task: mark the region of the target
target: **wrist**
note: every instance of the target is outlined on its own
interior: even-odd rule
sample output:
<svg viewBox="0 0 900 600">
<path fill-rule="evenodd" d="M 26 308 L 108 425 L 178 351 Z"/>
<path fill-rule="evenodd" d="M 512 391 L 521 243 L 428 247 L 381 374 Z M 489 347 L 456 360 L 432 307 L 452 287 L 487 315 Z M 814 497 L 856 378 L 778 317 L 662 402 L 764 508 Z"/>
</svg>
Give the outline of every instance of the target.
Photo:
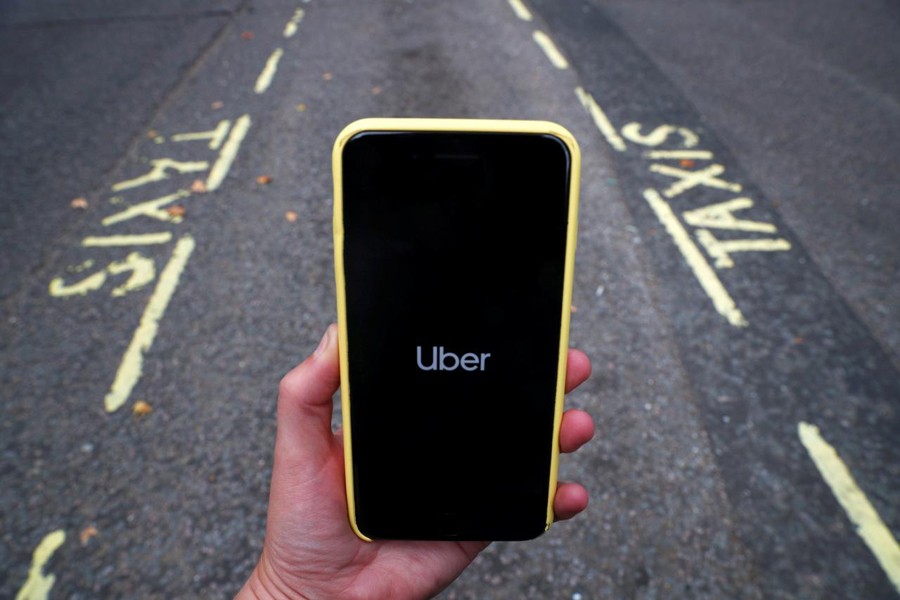
<svg viewBox="0 0 900 600">
<path fill-rule="evenodd" d="M 285 585 L 273 570 L 268 560 L 265 548 L 259 561 L 247 581 L 235 597 L 235 600 L 307 600 L 305 596 Z"/>
</svg>

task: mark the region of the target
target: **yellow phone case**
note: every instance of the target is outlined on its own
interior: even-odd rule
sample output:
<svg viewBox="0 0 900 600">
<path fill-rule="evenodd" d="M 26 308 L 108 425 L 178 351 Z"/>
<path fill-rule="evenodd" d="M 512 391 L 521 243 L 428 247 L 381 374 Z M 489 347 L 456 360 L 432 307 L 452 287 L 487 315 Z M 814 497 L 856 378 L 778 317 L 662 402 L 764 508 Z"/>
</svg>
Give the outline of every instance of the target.
<svg viewBox="0 0 900 600">
<path fill-rule="evenodd" d="M 342 155 L 345 144 L 357 134 L 369 131 L 430 132 L 476 132 L 541 134 L 554 136 L 567 146 L 571 159 L 570 187 L 563 297 L 560 319 L 560 335 L 553 433 L 546 527 L 545 532 L 552 525 L 554 517 L 553 506 L 558 476 L 559 452 L 559 434 L 563 408 L 576 243 L 581 159 L 580 150 L 574 136 L 560 125 L 545 121 L 476 119 L 376 118 L 366 118 L 351 123 L 341 131 L 334 144 L 332 158 L 334 186 L 334 206 L 333 221 L 337 310 L 338 314 L 345 474 L 348 513 L 351 526 L 356 535 L 366 541 L 374 541 L 359 530 L 356 522 L 353 473 L 353 458 L 351 428 L 351 394 L 348 364 L 348 339 L 346 309 L 346 296 L 343 249 L 344 244 L 342 172 Z"/>
</svg>

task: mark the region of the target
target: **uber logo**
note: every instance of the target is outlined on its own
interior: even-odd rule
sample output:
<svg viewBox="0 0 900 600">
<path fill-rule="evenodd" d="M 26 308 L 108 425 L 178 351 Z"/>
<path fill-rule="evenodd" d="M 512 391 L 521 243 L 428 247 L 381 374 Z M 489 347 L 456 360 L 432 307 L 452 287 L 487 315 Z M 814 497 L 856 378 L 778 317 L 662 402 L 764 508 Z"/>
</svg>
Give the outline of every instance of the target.
<svg viewBox="0 0 900 600">
<path fill-rule="evenodd" d="M 423 358 L 422 346 L 417 346 L 417 365 L 419 369 L 426 371 L 436 370 L 445 371 L 453 371 L 461 367 L 463 369 L 467 371 L 484 371 L 486 367 L 486 360 L 492 355 L 489 353 L 467 353 L 460 356 L 452 352 L 445 351 L 444 347 L 433 347 L 431 351 L 431 355 L 429 364 L 424 364 Z"/>
</svg>

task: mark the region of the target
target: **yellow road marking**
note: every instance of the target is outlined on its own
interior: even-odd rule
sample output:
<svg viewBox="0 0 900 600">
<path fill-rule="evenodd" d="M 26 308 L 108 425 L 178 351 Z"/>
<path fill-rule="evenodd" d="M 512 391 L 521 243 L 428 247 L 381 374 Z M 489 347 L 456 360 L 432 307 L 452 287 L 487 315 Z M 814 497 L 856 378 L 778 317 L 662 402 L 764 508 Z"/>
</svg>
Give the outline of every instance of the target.
<svg viewBox="0 0 900 600">
<path fill-rule="evenodd" d="M 738 218 L 733 214 L 740 210 L 745 210 L 754 207 L 752 199 L 744 197 L 701 207 L 696 209 L 683 212 L 682 215 L 687 223 L 692 226 L 767 233 L 776 233 L 777 229 L 773 224 L 764 222 Z"/>
<path fill-rule="evenodd" d="M 643 194 L 645 198 L 666 230 L 670 235 L 700 284 L 712 302 L 718 313 L 725 317 L 731 325 L 738 327 L 747 327 L 748 323 L 723 285 L 712 268 L 692 240 L 673 212 L 670 206 L 655 189 L 646 189 Z"/>
<path fill-rule="evenodd" d="M 104 403 L 107 412 L 115 412 L 126 402 L 142 373 L 143 356 L 151 347 L 158 330 L 159 323 L 173 295 L 185 266 L 195 246 L 192 236 L 186 235 L 178 240 L 171 258 L 160 275 L 157 285 L 141 317 L 140 323 L 129 345 L 124 354 L 109 393 L 106 395 Z"/>
<path fill-rule="evenodd" d="M 206 183 L 207 192 L 211 192 L 218 188 L 226 176 L 234 160 L 242 142 L 251 124 L 251 120 L 249 115 L 245 114 L 238 118 L 227 139 L 220 153 L 219 157 L 210 170 Z"/>
<path fill-rule="evenodd" d="M 858 486 L 849 470 L 834 448 L 823 439 L 817 426 L 801 421 L 798 425 L 798 433 L 801 441 L 824 479 L 854 525 L 857 532 L 872 552 L 896 590 L 900 593 L 900 547 L 897 542 L 864 493 Z"/>
<path fill-rule="evenodd" d="M 186 190 L 179 190 L 178 192 L 131 206 L 125 210 L 105 218 L 101 222 L 105 227 L 140 216 L 145 216 L 157 219 L 163 221 L 168 221 L 176 223 L 181 222 L 182 218 L 168 213 L 162 207 L 175 201 L 190 196 L 190 192 Z"/>
<path fill-rule="evenodd" d="M 139 289 L 153 280 L 155 276 L 155 266 L 153 260 L 143 256 L 137 252 L 133 252 L 123 260 L 111 262 L 105 269 L 95 273 L 74 284 L 67 284 L 63 278 L 59 277 L 55 278 L 49 284 L 49 294 L 56 297 L 65 297 L 79 294 L 83 295 L 101 288 L 107 280 L 107 274 L 116 275 L 131 272 L 129 279 L 123 284 L 112 290 L 111 295 L 115 297 L 123 296 L 132 291 Z"/>
<path fill-rule="evenodd" d="M 206 161 L 186 162 L 177 161 L 169 158 L 151 160 L 151 171 L 145 175 L 140 176 L 131 180 L 127 180 L 117 183 L 112 186 L 112 191 L 120 191 L 136 187 L 161 180 L 168 179 L 167 169 L 173 169 L 180 174 L 195 172 L 205 170 L 209 166 Z"/>
<path fill-rule="evenodd" d="M 33 557 L 26 581 L 16 596 L 16 600 L 46 600 L 50 591 L 54 584 L 56 579 L 55 575 L 50 574 L 44 575 L 42 572 L 46 564 L 55 552 L 65 542 L 66 536 L 64 530 L 56 530 L 46 535 L 33 552 Z"/>
<path fill-rule="evenodd" d="M 522 20 L 530 22 L 533 18 L 531 13 L 525 5 L 519 0 L 508 0 L 510 6 L 515 13 L 517 17 Z"/>
<path fill-rule="evenodd" d="M 719 178 L 718 176 L 725 172 L 725 167 L 720 164 L 714 164 L 699 170 L 686 170 L 665 165 L 651 164 L 650 171 L 679 179 L 662 193 L 668 198 L 672 198 L 695 186 L 704 186 L 738 193 L 742 190 L 742 186 Z"/>
<path fill-rule="evenodd" d="M 215 129 L 201 132 L 192 132 L 176 134 L 171 137 L 172 141 L 179 142 L 203 140 L 207 139 L 210 140 L 208 147 L 213 150 L 217 150 L 220 146 L 226 135 L 230 127 L 230 120 L 221 120 Z"/>
<path fill-rule="evenodd" d="M 682 139 L 681 145 L 685 148 L 694 148 L 699 142 L 699 136 L 690 129 L 666 124 L 658 126 L 652 131 L 646 134 L 641 133 L 642 124 L 636 122 L 629 122 L 621 128 L 621 132 L 622 136 L 631 141 L 638 144 L 654 147 L 658 146 L 666 142 L 670 135 L 678 133 Z"/>
<path fill-rule="evenodd" d="M 644 153 L 643 156 L 650 159 L 677 159 L 700 160 L 711 160 L 714 156 L 712 152 L 703 150 L 663 150 L 661 151 L 649 151 Z"/>
<path fill-rule="evenodd" d="M 303 9 L 297 9 L 292 17 L 285 26 L 283 34 L 284 38 L 290 38 L 296 33 L 298 29 L 298 25 L 302 20 L 305 13 Z"/>
<path fill-rule="evenodd" d="M 538 44 L 555 68 L 562 69 L 567 69 L 569 64 L 550 37 L 538 29 L 533 34 L 533 39 Z"/>
<path fill-rule="evenodd" d="M 84 262 L 78 265 L 67 267 L 67 271 L 74 273 L 79 273 L 84 271 L 92 267 L 95 263 L 94 259 L 89 259 Z"/>
<path fill-rule="evenodd" d="M 254 89 L 255 93 L 262 94 L 268 89 L 277 70 L 278 64 L 283 54 L 283 50 L 280 47 L 272 52 L 256 81 Z"/>
<path fill-rule="evenodd" d="M 66 284 L 65 280 L 61 277 L 54 278 L 49 284 L 48 291 L 51 296 L 58 297 L 66 297 L 76 295 L 85 295 L 102 287 L 106 280 L 107 274 L 105 270 L 91 274 L 75 284 Z"/>
<path fill-rule="evenodd" d="M 579 86 L 575 90 L 576 95 L 584 108 L 588 111 L 596 126 L 607 141 L 614 149 L 621 152 L 626 150 L 626 145 L 624 141 L 620 136 L 592 95 Z"/>
<path fill-rule="evenodd" d="M 90 236 L 83 239 L 82 244 L 83 247 L 109 247 L 160 244 L 166 243 L 170 241 L 172 237 L 171 232 L 161 232 L 159 233 L 128 235 L 96 236 Z"/>
<path fill-rule="evenodd" d="M 137 252 L 132 252 L 125 260 L 113 262 L 107 267 L 107 271 L 112 275 L 118 275 L 122 273 L 131 272 L 132 274 L 126 282 L 112 290 L 111 295 L 115 297 L 121 297 L 132 291 L 139 289 L 152 281 L 156 274 L 154 260 L 143 256 Z"/>
<path fill-rule="evenodd" d="M 734 263 L 730 255 L 737 252 L 764 252 L 787 251 L 791 249 L 790 243 L 786 240 L 780 238 L 776 239 L 753 239 L 719 240 L 707 229 L 697 229 L 695 233 L 697 238 L 707 251 L 710 256 L 715 259 L 715 267 L 720 269 L 733 267 Z"/>
</svg>

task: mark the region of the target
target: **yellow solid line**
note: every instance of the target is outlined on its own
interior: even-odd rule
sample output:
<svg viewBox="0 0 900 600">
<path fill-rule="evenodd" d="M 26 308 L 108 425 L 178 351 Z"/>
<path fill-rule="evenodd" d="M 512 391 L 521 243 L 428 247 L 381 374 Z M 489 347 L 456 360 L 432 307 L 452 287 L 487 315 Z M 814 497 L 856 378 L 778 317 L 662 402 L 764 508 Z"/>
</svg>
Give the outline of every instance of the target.
<svg viewBox="0 0 900 600">
<path fill-rule="evenodd" d="M 575 92 L 579 100 L 583 106 L 588 112 L 592 118 L 596 126 L 607 141 L 614 149 L 621 152 L 626 150 L 626 144 L 609 120 L 605 113 L 592 96 L 580 86 L 575 88 Z"/>
<path fill-rule="evenodd" d="M 738 327 L 747 327 L 748 323 L 723 285 L 711 267 L 679 221 L 668 204 L 655 189 L 646 189 L 643 194 L 658 218 L 672 238 L 703 289 L 712 301 L 715 308 L 732 325 Z"/>
<path fill-rule="evenodd" d="M 192 236 L 186 235 L 178 240 L 171 258 L 162 272 L 156 287 L 142 315 L 139 326 L 134 332 L 132 340 L 124 354 L 109 393 L 106 395 L 104 403 L 107 412 L 115 412 L 126 402 L 142 373 L 143 356 L 151 347 L 158 330 L 159 323 L 173 295 L 185 266 L 195 246 Z"/>
<path fill-rule="evenodd" d="M 284 38 L 290 38 L 296 33 L 298 29 L 298 25 L 302 20 L 304 16 L 304 11 L 302 8 L 296 10 L 292 18 L 288 22 L 285 26 L 283 34 Z"/>
<path fill-rule="evenodd" d="M 875 556 L 896 590 L 900 593 L 900 547 L 897 542 L 864 493 L 858 486 L 849 470 L 834 448 L 822 438 L 818 427 L 801 421 L 798 425 L 799 437 L 822 476 L 856 528 L 857 532 Z"/>
<path fill-rule="evenodd" d="M 82 242 L 82 247 L 100 247 L 123 246 L 140 245 L 161 244 L 169 242 L 172 237 L 171 232 L 160 232 L 160 233 L 129 235 L 118 235 L 97 237 L 93 236 L 86 237 Z"/>
<path fill-rule="evenodd" d="M 33 557 L 26 581 L 16 596 L 16 600 L 46 600 L 50 591 L 56 580 L 55 575 L 50 574 L 44 575 L 42 571 L 46 564 L 58 548 L 64 543 L 66 536 L 64 530 L 56 530 L 46 535 L 33 552 Z"/>
<path fill-rule="evenodd" d="M 522 20 L 530 22 L 533 18 L 531 13 L 525 5 L 519 0 L 508 0 L 509 4 L 515 13 L 517 17 Z"/>
<path fill-rule="evenodd" d="M 240 147 L 242 141 L 250 127 L 251 121 L 249 115 L 245 114 L 238 118 L 227 139 L 220 153 L 219 157 L 211 169 L 206 184 L 207 192 L 212 192 L 220 186 L 232 164 Z"/>
<path fill-rule="evenodd" d="M 568 69 L 568 62 L 553 42 L 552 39 L 540 30 L 536 30 L 533 34 L 533 39 L 541 48 L 547 57 L 554 66 L 559 69 Z"/>
<path fill-rule="evenodd" d="M 260 94 L 264 93 L 270 85 L 274 76 L 277 71 L 278 64 L 283 54 L 283 50 L 279 48 L 272 52 L 265 65 L 258 77 L 254 87 L 255 93 Z"/>
</svg>

